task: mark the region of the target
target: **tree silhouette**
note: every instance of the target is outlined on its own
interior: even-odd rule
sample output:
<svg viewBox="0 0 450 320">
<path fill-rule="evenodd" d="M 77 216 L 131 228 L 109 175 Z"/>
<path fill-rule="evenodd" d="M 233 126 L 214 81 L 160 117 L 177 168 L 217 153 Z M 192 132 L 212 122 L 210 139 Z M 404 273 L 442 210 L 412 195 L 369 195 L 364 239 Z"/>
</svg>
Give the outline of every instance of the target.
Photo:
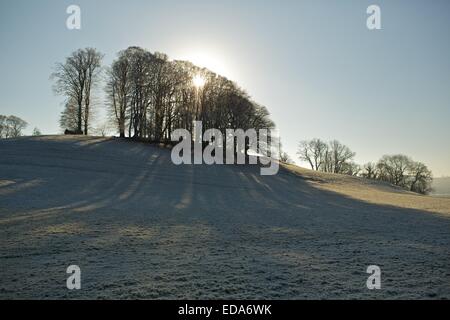
<svg viewBox="0 0 450 320">
<path fill-rule="evenodd" d="M 71 104 L 76 103 L 77 109 L 76 118 L 77 116 L 77 131 L 82 132 L 84 124 L 84 135 L 88 134 L 89 121 L 91 101 L 91 94 L 92 88 L 96 85 L 100 78 L 101 62 L 103 55 L 93 48 L 86 48 L 77 50 L 67 57 L 64 63 L 57 63 L 54 71 L 50 78 L 55 80 L 53 90 L 58 94 L 65 96 L 67 103 Z"/>
</svg>

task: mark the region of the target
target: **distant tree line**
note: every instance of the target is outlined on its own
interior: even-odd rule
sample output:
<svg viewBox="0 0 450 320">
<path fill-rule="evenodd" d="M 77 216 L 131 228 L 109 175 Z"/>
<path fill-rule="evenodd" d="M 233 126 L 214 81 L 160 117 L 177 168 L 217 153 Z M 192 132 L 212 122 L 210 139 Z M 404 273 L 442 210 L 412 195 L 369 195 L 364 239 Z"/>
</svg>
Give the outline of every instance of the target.
<svg viewBox="0 0 450 320">
<path fill-rule="evenodd" d="M 357 164 L 353 161 L 355 153 L 348 147 L 335 140 L 328 143 L 316 138 L 311 140 L 304 140 L 300 142 L 297 153 L 300 160 L 308 163 L 312 170 L 326 172 L 359 176 L 369 179 L 384 181 L 411 191 L 423 194 L 427 194 L 431 191 L 432 173 L 424 163 L 413 161 L 410 157 L 403 155 L 385 155 L 376 163 L 371 162 L 361 166 Z"/>
<path fill-rule="evenodd" d="M 371 179 L 374 179 L 388 182 L 414 192 L 425 194 L 432 192 L 431 185 L 433 178 L 432 173 L 425 164 L 413 160 L 407 156 L 398 154 L 396 155 L 385 155 L 376 163 L 369 163 L 365 164 L 361 176 Z"/>
<path fill-rule="evenodd" d="M 152 53 L 138 47 L 129 47 L 128 49 L 120 51 L 111 66 L 104 68 L 105 89 L 109 123 L 115 128 L 120 137 L 133 137 L 157 142 L 170 141 L 172 130 L 182 128 L 187 129 L 192 133 L 194 120 L 203 121 L 203 130 L 214 128 L 225 134 L 225 129 L 271 129 L 275 124 L 270 120 L 268 109 L 254 102 L 247 93 L 231 81 L 204 68 L 200 68 L 187 61 L 172 61 L 163 53 Z M 102 54 L 91 48 L 78 50 L 70 55 L 64 63 L 58 63 L 52 76 L 55 81 L 54 91 L 66 97 L 66 105 L 60 119 L 61 128 L 88 134 L 90 118 L 90 105 L 92 89 L 102 81 L 100 77 Z M 202 83 L 195 83 L 195 78 L 200 78 Z"/>
<path fill-rule="evenodd" d="M 319 139 L 313 139 L 311 140 L 304 140 L 299 143 L 298 154 L 300 160 L 307 162 L 311 166 L 311 170 L 315 170 L 325 172 L 342 174 L 357 175 L 360 170 L 359 166 L 352 161 L 355 155 L 348 147 L 335 140 L 329 142 L 325 142 Z"/>
<path fill-rule="evenodd" d="M 27 127 L 28 123 L 20 118 L 16 116 L 10 115 L 12 116 L 8 116 L 0 115 L 0 138 L 12 138 L 22 136 L 22 131 Z"/>
</svg>

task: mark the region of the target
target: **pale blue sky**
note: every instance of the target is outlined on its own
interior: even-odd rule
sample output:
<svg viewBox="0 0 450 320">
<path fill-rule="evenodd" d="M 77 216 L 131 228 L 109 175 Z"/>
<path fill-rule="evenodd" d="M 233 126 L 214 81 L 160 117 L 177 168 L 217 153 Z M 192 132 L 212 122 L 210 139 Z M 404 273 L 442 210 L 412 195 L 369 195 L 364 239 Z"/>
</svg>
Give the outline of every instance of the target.
<svg viewBox="0 0 450 320">
<path fill-rule="evenodd" d="M 312 138 L 337 139 L 351 147 L 357 154 L 356 160 L 361 163 L 380 158 L 384 154 L 403 153 L 428 164 L 436 176 L 450 175 L 450 2 L 444 0 L 424 1 L 368 1 L 360 0 L 322 1 L 216 0 L 202 1 L 102 1 L 98 0 L 78 1 L 46 1 L 0 0 L 0 71 L 0 114 L 15 114 L 30 122 L 28 133 L 36 126 L 45 134 L 59 132 L 58 122 L 62 98 L 53 94 L 49 77 L 55 62 L 61 61 L 76 48 L 92 46 L 105 53 L 105 64 L 109 64 L 118 51 L 132 45 L 166 53 L 173 59 L 191 59 L 224 74 L 246 89 L 256 101 L 267 106 L 280 131 L 285 149 L 294 159 L 298 140 Z M 78 4 L 82 11 L 82 31 L 72 31 L 65 28 L 66 9 L 69 4 Z M 366 28 L 366 8 L 371 4 L 379 4 L 382 14 L 382 30 L 370 31 Z"/>
</svg>

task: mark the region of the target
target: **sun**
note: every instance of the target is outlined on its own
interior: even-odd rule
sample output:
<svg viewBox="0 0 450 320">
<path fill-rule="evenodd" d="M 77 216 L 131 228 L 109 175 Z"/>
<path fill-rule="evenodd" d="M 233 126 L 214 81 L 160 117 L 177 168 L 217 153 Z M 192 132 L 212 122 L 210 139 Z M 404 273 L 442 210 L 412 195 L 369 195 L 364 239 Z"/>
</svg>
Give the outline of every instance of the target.
<svg viewBox="0 0 450 320">
<path fill-rule="evenodd" d="M 203 50 L 195 50 L 183 56 L 183 60 L 186 60 L 191 62 L 197 66 L 208 69 L 213 72 L 219 75 L 227 77 L 229 76 L 229 69 L 222 55 L 218 53 L 211 50 L 201 49 Z"/>
<path fill-rule="evenodd" d="M 197 74 L 198 75 L 195 75 L 193 79 L 193 83 L 196 88 L 200 88 L 204 86 L 205 82 L 205 80 L 201 75 Z"/>
</svg>

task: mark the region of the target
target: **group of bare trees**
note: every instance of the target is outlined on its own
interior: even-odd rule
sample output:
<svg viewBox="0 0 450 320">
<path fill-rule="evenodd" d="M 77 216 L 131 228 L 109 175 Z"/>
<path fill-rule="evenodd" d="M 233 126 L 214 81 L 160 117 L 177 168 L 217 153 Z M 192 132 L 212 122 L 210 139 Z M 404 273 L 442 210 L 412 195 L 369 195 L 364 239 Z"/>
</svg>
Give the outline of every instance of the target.
<svg viewBox="0 0 450 320">
<path fill-rule="evenodd" d="M 376 163 L 368 163 L 364 165 L 364 169 L 361 176 L 371 179 L 375 179 L 388 182 L 414 192 L 425 194 L 429 193 L 431 190 L 431 185 L 433 178 L 432 173 L 425 164 L 413 160 L 409 157 L 404 155 L 399 154 L 397 155 L 385 155 Z"/>
<path fill-rule="evenodd" d="M 204 68 L 200 68 L 187 61 L 172 61 L 168 59 L 167 55 L 159 53 L 151 53 L 139 47 L 131 47 L 121 51 L 107 72 L 107 81 L 106 90 L 110 116 L 116 127 L 121 137 L 125 136 L 149 139 L 153 141 L 166 141 L 171 140 L 171 134 L 174 129 L 183 128 L 192 132 L 193 120 L 202 121 L 204 130 L 215 128 L 225 133 L 226 128 L 256 129 L 263 128 L 271 128 L 275 125 L 269 118 L 269 114 L 266 108 L 252 101 L 248 95 L 233 82 Z M 196 78 L 202 78 L 202 85 L 197 84 L 192 80 Z"/>
<path fill-rule="evenodd" d="M 11 138 L 18 137 L 22 135 L 22 131 L 27 127 L 28 123 L 20 118 L 16 116 L 8 116 L 0 115 L 0 138 Z"/>
<path fill-rule="evenodd" d="M 225 133 L 225 129 L 271 129 L 275 125 L 269 118 L 269 113 L 267 109 L 251 100 L 247 93 L 231 81 L 204 68 L 200 68 L 187 61 L 173 61 L 168 59 L 167 55 L 160 53 L 152 53 L 138 47 L 130 47 L 125 50 L 120 51 L 110 67 L 104 68 L 106 99 L 109 121 L 121 137 L 131 137 L 160 142 L 171 140 L 171 134 L 174 129 L 183 128 L 193 132 L 193 121 L 202 121 L 204 130 L 215 128 Z M 55 80 L 54 91 L 66 97 L 66 105 L 60 119 L 60 126 L 73 132 L 89 134 L 91 90 L 103 79 L 100 77 L 102 54 L 91 48 L 77 50 L 71 54 L 64 63 L 58 63 L 51 77 Z M 203 79 L 201 84 L 195 83 L 194 78 Z"/>
<path fill-rule="evenodd" d="M 64 63 L 57 63 L 54 71 L 50 77 L 55 80 L 54 87 L 54 91 L 66 97 L 66 105 L 60 119 L 60 123 L 61 127 L 81 133 L 88 134 L 91 109 L 91 94 L 93 87 L 100 81 L 102 54 L 93 48 L 86 48 L 77 50 L 67 57 Z"/>
<path fill-rule="evenodd" d="M 411 160 L 411 158 L 404 155 L 385 155 L 376 163 L 369 162 L 362 167 L 353 161 L 355 154 L 346 146 L 335 140 L 328 142 L 328 143 L 316 138 L 311 140 L 305 140 L 300 142 L 297 154 L 300 160 L 308 163 L 312 170 L 358 176 L 370 179 L 374 179 L 388 182 L 414 192 L 426 194 L 431 191 L 432 174 L 425 164 Z"/>
<path fill-rule="evenodd" d="M 297 154 L 298 154 L 300 160 L 307 162 L 310 165 L 312 170 L 333 173 L 356 175 L 360 172 L 360 167 L 352 161 L 355 155 L 356 154 L 346 146 L 336 140 L 330 141 L 329 143 L 316 138 L 311 140 L 304 140 L 300 142 Z"/>
<path fill-rule="evenodd" d="M 121 137 L 131 137 L 159 142 L 171 141 L 172 130 L 182 128 L 189 130 L 193 134 L 193 121 L 202 121 L 204 130 L 214 128 L 220 130 L 224 135 L 226 129 L 273 129 L 274 123 L 270 120 L 268 110 L 251 99 L 248 94 L 233 82 L 204 68 L 200 68 L 187 61 L 169 60 L 166 54 L 152 53 L 139 47 L 130 47 L 125 50 L 120 51 L 110 67 L 106 68 L 105 76 L 106 101 L 109 121 Z M 368 163 L 362 168 L 353 161 L 355 154 L 350 148 L 336 140 L 327 142 L 317 139 L 300 141 L 298 152 L 300 160 L 307 162 L 313 170 L 339 174 L 358 175 L 371 179 L 383 180 L 419 193 L 429 193 L 432 175 L 426 166 L 403 155 L 385 156 L 376 164 Z M 94 48 L 76 50 L 62 63 L 58 63 L 51 77 L 55 79 L 54 92 L 66 96 L 66 105 L 60 119 L 61 127 L 80 134 L 88 134 L 91 112 L 92 90 L 101 80 L 101 63 L 103 55 Z M 0 136 L 19 135 L 26 123 L 10 117 L 0 118 Z M 285 153 L 280 153 L 281 161 L 290 162 L 289 156 Z M 201 83 L 196 83 L 195 78 L 202 79 Z M 8 122 L 8 129 L 4 126 Z"/>
</svg>

